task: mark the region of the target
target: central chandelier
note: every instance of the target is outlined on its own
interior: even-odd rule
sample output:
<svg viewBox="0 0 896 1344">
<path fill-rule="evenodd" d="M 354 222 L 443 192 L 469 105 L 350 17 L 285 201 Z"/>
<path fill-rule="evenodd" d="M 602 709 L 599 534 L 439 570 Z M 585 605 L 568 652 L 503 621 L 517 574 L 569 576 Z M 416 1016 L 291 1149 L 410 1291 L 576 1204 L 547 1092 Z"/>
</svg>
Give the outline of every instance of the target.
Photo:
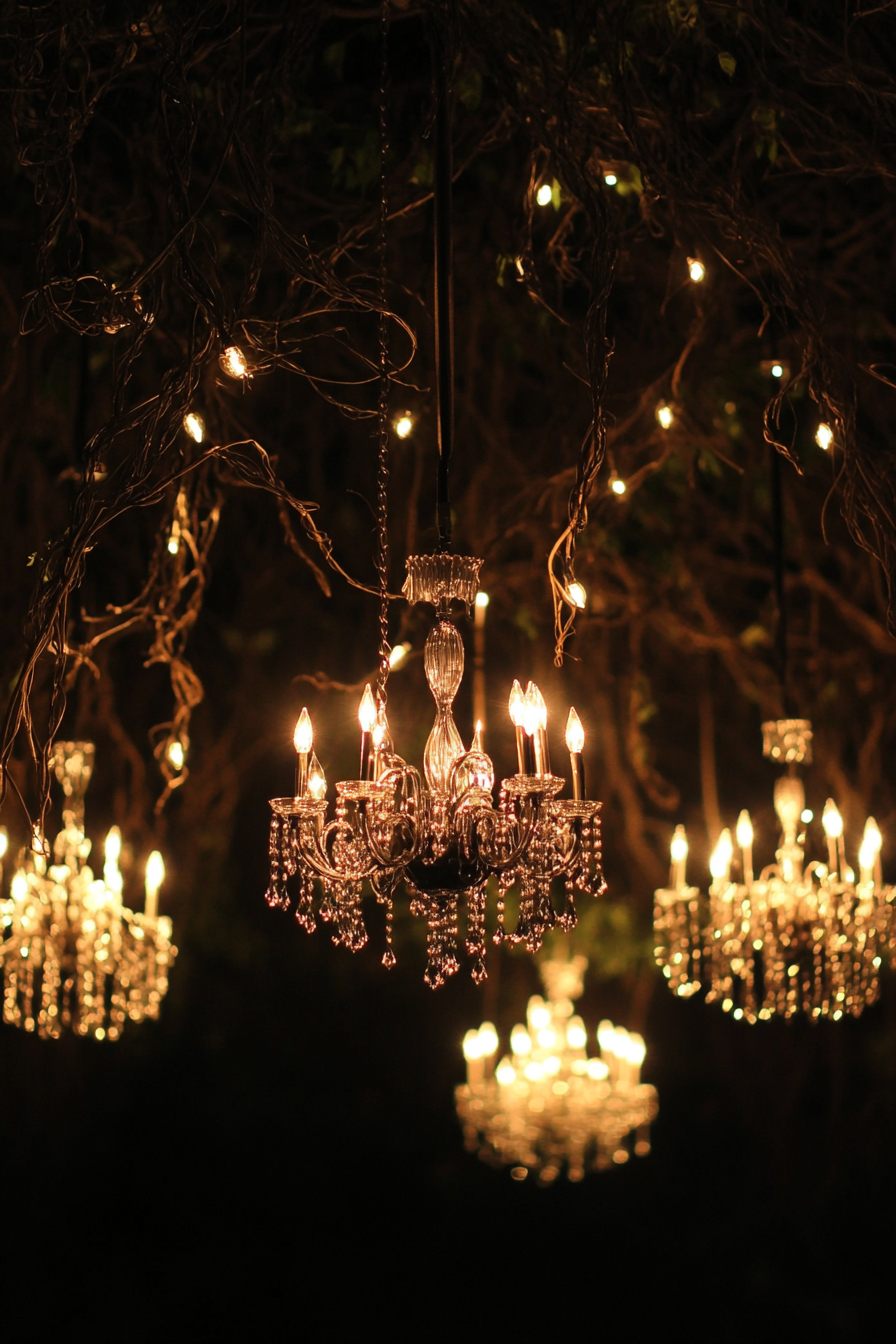
<svg viewBox="0 0 896 1344">
<path fill-rule="evenodd" d="M 677 828 L 671 843 L 672 866 L 669 887 L 656 892 L 655 922 L 656 958 L 674 993 L 686 998 L 705 987 L 707 1002 L 719 1002 L 726 1012 L 750 1022 L 802 1012 L 813 1018 L 857 1016 L 880 995 L 880 968 L 889 951 L 892 888 L 883 884 L 880 859 L 881 835 L 874 818 L 868 817 L 858 855 L 859 877 L 847 861 L 842 816 L 831 798 L 827 800 L 821 821 L 827 844 L 827 861 L 813 860 L 804 866 L 807 825 L 813 820 L 796 767 L 811 761 L 812 726 L 808 720 L 787 719 L 763 723 L 764 756 L 787 765 L 789 773 L 776 780 L 774 802 L 782 833 L 776 861 L 755 874 L 753 856 L 754 831 L 748 811 L 741 811 L 734 833 L 740 856 L 738 864 L 730 830 L 723 830 L 710 860 L 711 883 L 706 898 L 686 881 L 687 839 L 683 826 Z M 734 866 L 740 867 L 740 881 L 731 874 Z"/>
<path fill-rule="evenodd" d="M 426 982 L 436 988 L 458 969 L 459 903 L 464 898 L 467 912 L 465 945 L 477 983 L 485 977 L 485 917 L 488 878 L 497 878 L 497 944 L 505 937 L 536 952 L 547 930 L 575 926 L 575 892 L 602 894 L 600 803 L 584 799 L 583 732 L 575 709 L 570 709 L 566 732 L 574 796 L 559 799 L 565 780 L 551 773 L 545 701 L 533 682 L 526 693 L 514 682 L 509 711 L 517 732 L 518 773 L 502 781 L 497 808 L 493 801 L 494 767 L 483 747 L 479 724 L 469 751 L 464 746 L 451 711 L 464 669 L 464 642 L 449 612 L 452 601 L 468 606 L 474 601 L 481 561 L 462 556 L 411 557 L 404 592 L 410 603 L 434 603 L 438 620 L 425 641 L 424 666 L 437 714 L 425 748 L 423 775 L 394 753 L 385 707 L 367 686 L 360 707 L 361 745 L 359 779 L 337 783 L 336 819 L 327 823 L 326 781 L 314 752 L 311 719 L 304 708 L 296 726 L 296 795 L 272 800 L 270 906 L 289 907 L 286 879 L 298 872 L 297 920 L 308 931 L 315 929 L 314 879 L 324 886 L 319 917 L 335 926 L 334 941 L 356 951 L 368 941 L 361 905 L 362 883 L 367 879 L 386 910 L 386 967 L 394 965 L 391 935 L 395 891 L 402 880 L 411 896 L 411 912 L 425 918 L 428 925 Z M 514 932 L 504 930 L 505 897 L 515 883 L 519 889 L 519 918 Z M 563 908 L 557 913 L 551 899 L 552 884 L 560 878 L 566 887 Z"/>
<path fill-rule="evenodd" d="M 114 826 L 105 839 L 103 877 L 98 879 L 87 862 L 92 846 L 84 831 L 84 794 L 92 774 L 95 753 L 92 742 L 59 742 L 54 745 L 51 764 L 64 793 L 63 828 L 57 836 L 51 856 L 47 842 L 36 828 L 30 850 L 21 852 L 8 899 L 0 901 L 0 968 L 3 978 L 3 1021 L 44 1037 L 57 1038 L 66 1030 L 100 1040 L 117 1040 L 128 1018 L 135 1022 L 157 1017 L 168 986 L 168 971 L 176 955 L 170 918 L 158 915 L 158 893 L 164 879 L 164 863 L 158 850 L 150 855 L 146 866 L 144 911 L 136 913 L 123 904 L 124 879 L 119 867 L 121 832 Z"/>
<path fill-rule="evenodd" d="M 516 1025 L 510 1035 L 510 1052 L 494 1065 L 499 1043 L 495 1026 L 487 1022 L 463 1039 L 468 1081 L 456 1089 L 456 1106 L 468 1149 L 494 1165 L 510 1166 L 513 1179 L 524 1180 L 531 1171 L 543 1186 L 552 1183 L 565 1168 L 569 1181 L 580 1181 L 588 1170 L 600 1170 L 629 1160 L 631 1134 L 638 1157 L 650 1151 L 649 1127 L 658 1110 L 657 1090 L 639 1080 L 646 1049 L 642 1038 L 605 1020 L 597 1028 L 599 1055 L 587 1056 L 587 1032 L 582 1018 L 574 1013 L 573 1000 L 580 996 L 587 959 L 578 955 L 569 961 L 542 961 L 540 968 L 547 998 L 537 995 L 529 999 L 526 1026 Z"/>
</svg>

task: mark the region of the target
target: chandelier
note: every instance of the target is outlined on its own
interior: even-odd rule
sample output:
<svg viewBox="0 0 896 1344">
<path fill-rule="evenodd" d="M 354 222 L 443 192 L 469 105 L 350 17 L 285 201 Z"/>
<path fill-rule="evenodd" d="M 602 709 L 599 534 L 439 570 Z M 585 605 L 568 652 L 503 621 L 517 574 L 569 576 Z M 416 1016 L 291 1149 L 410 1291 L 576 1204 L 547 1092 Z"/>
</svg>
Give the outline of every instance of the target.
<svg viewBox="0 0 896 1344">
<path fill-rule="evenodd" d="M 35 827 L 30 850 L 21 852 L 8 899 L 0 901 L 0 964 L 3 976 L 3 1021 L 45 1037 L 58 1038 L 64 1029 L 100 1040 L 117 1040 L 127 1020 L 137 1022 L 157 1016 L 168 985 L 168 970 L 176 955 L 170 918 L 158 915 L 158 894 L 165 875 L 161 853 L 152 852 L 146 865 L 144 912 L 134 912 L 123 904 L 124 879 L 119 867 L 122 834 L 114 826 L 105 839 L 103 877 L 97 879 L 87 862 L 92 846 L 84 831 L 84 795 L 94 767 L 94 745 L 86 742 L 58 742 L 52 749 L 52 766 L 63 793 L 63 826 L 50 853 L 47 842 Z"/>
<path fill-rule="evenodd" d="M 468 1149 L 493 1165 L 510 1166 L 513 1179 L 522 1180 L 532 1171 L 541 1185 L 551 1184 L 565 1168 L 569 1180 L 580 1181 L 588 1170 L 599 1170 L 628 1161 L 630 1136 L 634 1134 L 634 1154 L 641 1156 L 650 1151 L 649 1126 L 658 1109 L 656 1088 L 640 1082 L 640 1069 L 646 1053 L 643 1038 L 605 1020 L 597 1028 L 599 1055 L 587 1056 L 587 1032 L 582 1018 L 574 1013 L 573 1000 L 581 994 L 586 958 L 577 956 L 568 961 L 543 961 L 540 968 L 547 998 L 537 995 L 529 999 L 526 1026 L 516 1025 L 510 1035 L 510 1052 L 494 1065 L 499 1043 L 495 1026 L 487 1022 L 463 1038 L 468 1081 L 456 1089 L 456 1106 Z"/>
<path fill-rule="evenodd" d="M 656 958 L 674 993 L 686 998 L 705 987 L 707 1002 L 720 1002 L 723 1010 L 749 1022 L 802 1012 L 813 1018 L 856 1016 L 878 997 L 880 968 L 890 946 L 890 903 L 894 889 L 883 885 L 880 860 L 881 834 L 873 818 L 868 817 L 858 855 L 859 878 L 847 861 L 842 817 L 833 800 L 827 800 L 821 821 L 827 845 L 827 861 L 813 860 L 804 866 L 807 825 L 813 820 L 796 767 L 811 761 L 812 726 L 808 720 L 792 719 L 763 723 L 764 756 L 788 766 L 788 773 L 775 782 L 774 803 L 782 834 L 775 862 L 755 874 L 753 855 L 754 830 L 748 811 L 741 811 L 735 830 L 739 863 L 729 829 L 723 830 L 710 860 L 711 883 L 706 898 L 686 881 L 687 838 L 683 826 L 677 827 L 672 841 L 670 886 L 655 893 Z M 732 867 L 740 868 L 740 882 L 732 876 Z"/>
<path fill-rule="evenodd" d="M 434 175 L 436 379 L 438 397 L 437 554 L 409 557 L 403 592 L 409 603 L 432 603 L 437 620 L 424 645 L 424 667 L 437 712 L 425 749 L 422 774 L 394 753 L 386 711 L 386 688 L 391 652 L 388 640 L 388 532 L 386 514 L 389 422 L 385 292 L 385 179 L 381 176 L 380 369 L 377 569 L 380 581 L 380 669 L 374 692 L 368 684 L 360 706 L 361 750 L 358 778 L 336 784 L 335 818 L 328 821 L 325 776 L 313 751 L 313 727 L 304 708 L 294 731 L 297 762 L 295 796 L 271 799 L 269 905 L 288 909 L 287 879 L 297 875 L 296 919 L 309 932 L 316 926 L 315 885 L 322 885 L 319 917 L 333 927 L 334 941 L 356 951 L 368 940 L 362 909 L 362 885 L 367 881 L 386 910 L 386 967 L 393 965 L 392 931 L 394 895 L 401 883 L 408 890 L 412 912 L 428 921 L 426 982 L 437 988 L 459 968 L 460 903 L 466 904 L 465 944 L 477 983 L 485 977 L 485 912 L 489 878 L 497 882 L 497 943 L 503 940 L 505 896 L 515 883 L 519 890 L 519 919 L 510 939 L 536 952 L 547 929 L 575 924 L 575 892 L 602 893 L 599 803 L 584 799 L 583 731 L 575 710 L 570 711 L 566 737 L 570 755 L 572 798 L 558 798 L 565 781 L 551 772 L 545 700 L 532 682 L 526 692 L 515 682 L 509 710 L 516 733 L 518 772 L 502 782 L 496 806 L 493 796 L 495 773 L 478 724 L 470 749 L 465 748 L 451 712 L 464 669 L 464 648 L 455 613 L 475 603 L 481 560 L 452 554 L 449 468 L 453 438 L 453 307 L 451 265 L 451 148 L 445 55 L 436 60 L 436 110 Z M 552 885 L 566 886 L 559 912 L 552 903 Z M 381 128 L 385 136 L 385 105 L 381 102 Z"/>
</svg>

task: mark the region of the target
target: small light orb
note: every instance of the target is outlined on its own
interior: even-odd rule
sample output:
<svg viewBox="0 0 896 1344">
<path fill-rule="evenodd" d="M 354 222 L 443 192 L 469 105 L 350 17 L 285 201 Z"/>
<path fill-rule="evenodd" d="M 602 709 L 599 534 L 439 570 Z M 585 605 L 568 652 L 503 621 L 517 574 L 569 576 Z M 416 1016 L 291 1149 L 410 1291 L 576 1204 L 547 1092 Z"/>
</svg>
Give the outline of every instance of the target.
<svg viewBox="0 0 896 1344">
<path fill-rule="evenodd" d="M 175 770 L 182 770 L 185 759 L 185 753 L 183 745 L 179 740 L 173 740 L 169 745 L 167 749 L 166 755 L 169 762 Z"/>
<path fill-rule="evenodd" d="M 612 187 L 617 184 L 617 176 L 613 173 L 607 173 L 604 177 L 604 181 L 607 186 Z"/>
<path fill-rule="evenodd" d="M 411 647 L 410 642 L 403 642 L 392 647 L 389 654 L 389 666 L 393 670 L 402 665 L 406 659 Z"/>
<path fill-rule="evenodd" d="M 784 370 L 783 365 L 779 363 L 774 363 L 771 367 L 771 374 L 774 378 L 779 379 L 783 376 Z"/>
<path fill-rule="evenodd" d="M 699 283 L 705 278 L 706 272 L 705 267 L 702 262 L 695 258 L 688 258 L 688 268 L 691 281 Z"/>
<path fill-rule="evenodd" d="M 475 598 L 475 604 L 477 608 L 483 609 L 488 607 L 490 599 L 488 594 L 483 591 L 477 591 Z"/>
<path fill-rule="evenodd" d="M 174 555 L 178 554 L 180 547 L 180 543 L 179 538 L 172 533 L 167 542 L 167 549 L 170 554 Z"/>
<path fill-rule="evenodd" d="M 815 439 L 816 443 L 825 451 L 829 450 L 832 444 L 834 436 L 831 427 L 825 423 L 820 423 L 816 432 Z"/>
<path fill-rule="evenodd" d="M 245 356 L 240 348 L 234 345 L 226 348 L 222 353 L 219 359 L 220 366 L 226 375 L 237 380 L 246 380 L 251 376 Z"/>
<path fill-rule="evenodd" d="M 808 824 L 813 820 L 814 814 L 811 809 L 805 808 L 800 815 L 800 819 L 804 824 Z"/>
<path fill-rule="evenodd" d="M 674 421 L 674 414 L 672 409 L 667 403 L 660 403 L 657 408 L 656 413 L 656 418 L 661 427 L 667 431 L 672 425 Z"/>
<path fill-rule="evenodd" d="M 396 417 L 393 423 L 394 430 L 398 438 L 405 439 L 409 437 L 413 430 L 415 422 L 414 416 L 409 411 L 405 411 Z"/>
<path fill-rule="evenodd" d="M 569 601 L 576 609 L 585 610 L 587 599 L 587 595 L 583 585 L 577 581 L 573 581 L 567 586 L 566 594 Z"/>
<path fill-rule="evenodd" d="M 541 206 L 548 206 L 551 202 L 553 193 L 551 185 L 547 183 L 543 183 L 538 189 L 536 195 L 537 204 Z"/>
<path fill-rule="evenodd" d="M 614 493 L 619 496 L 625 494 L 627 488 L 625 482 L 618 478 L 611 482 L 611 488 Z"/>
<path fill-rule="evenodd" d="M 197 443 L 202 443 L 205 435 L 205 423 L 203 417 L 197 413 L 190 411 L 183 417 L 183 425 L 185 430 L 192 439 Z"/>
</svg>

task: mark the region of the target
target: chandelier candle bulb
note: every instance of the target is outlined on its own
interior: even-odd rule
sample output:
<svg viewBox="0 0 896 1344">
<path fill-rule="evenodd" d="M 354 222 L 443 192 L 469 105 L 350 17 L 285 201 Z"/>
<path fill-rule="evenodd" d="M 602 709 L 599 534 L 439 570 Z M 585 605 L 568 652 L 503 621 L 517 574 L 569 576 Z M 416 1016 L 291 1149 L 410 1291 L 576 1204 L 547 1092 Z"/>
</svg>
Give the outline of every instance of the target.
<svg viewBox="0 0 896 1344">
<path fill-rule="evenodd" d="M 533 725 L 532 736 L 534 753 L 535 775 L 542 777 L 551 774 L 549 748 L 547 736 L 547 713 L 545 701 L 537 685 L 530 681 L 527 688 L 527 702 L 531 704 L 530 721 Z"/>
<path fill-rule="evenodd" d="M 518 774 L 523 775 L 528 775 L 532 773 L 530 758 L 531 742 L 525 728 L 525 697 L 519 681 L 515 679 L 512 688 L 509 700 L 509 714 L 515 729 L 518 763 Z"/>
<path fill-rule="evenodd" d="M 841 815 L 833 800 L 829 798 L 825 804 L 822 820 L 823 829 L 827 838 L 830 874 L 833 879 L 839 870 L 838 858 L 838 842 L 842 849 L 843 824 Z"/>
<path fill-rule="evenodd" d="M 104 880 L 109 890 L 120 898 L 123 887 L 123 880 L 118 865 L 118 861 L 121 851 L 121 832 L 117 826 L 113 826 L 107 835 L 104 848 Z"/>
<path fill-rule="evenodd" d="M 294 744 L 297 756 L 295 792 L 296 799 L 305 797 L 307 793 L 308 781 L 309 759 L 313 744 L 313 726 L 307 708 L 303 707 L 294 730 Z"/>
<path fill-rule="evenodd" d="M 570 707 L 566 728 L 566 744 L 570 754 L 570 759 L 573 799 L 580 802 L 585 796 L 585 786 L 583 756 L 584 738 L 584 731 L 580 720 L 574 707 Z"/>
<path fill-rule="evenodd" d="M 683 825 L 677 825 L 670 846 L 671 867 L 670 876 L 670 887 L 675 890 L 681 889 L 686 886 L 686 865 L 689 848 L 685 829 Z"/>
<path fill-rule="evenodd" d="M 165 869 L 163 857 L 159 851 L 153 851 L 147 861 L 145 873 L 145 898 L 144 911 L 146 919 L 155 921 L 158 917 L 158 894 L 165 877 Z"/>
<path fill-rule="evenodd" d="M 744 881 L 748 888 L 753 884 L 753 870 L 752 849 L 754 834 L 751 819 L 748 811 L 744 808 L 739 815 L 736 827 L 736 835 L 737 843 L 742 853 L 742 861 Z"/>
<path fill-rule="evenodd" d="M 359 779 L 363 781 L 369 778 L 371 766 L 371 733 L 377 718 L 377 709 L 369 682 L 365 688 L 359 707 L 358 716 L 361 732 L 360 764 Z"/>
<path fill-rule="evenodd" d="M 730 830 L 726 827 L 721 833 L 717 845 L 710 858 L 710 871 L 716 885 L 724 887 L 730 883 L 730 868 L 733 852 Z"/>
</svg>

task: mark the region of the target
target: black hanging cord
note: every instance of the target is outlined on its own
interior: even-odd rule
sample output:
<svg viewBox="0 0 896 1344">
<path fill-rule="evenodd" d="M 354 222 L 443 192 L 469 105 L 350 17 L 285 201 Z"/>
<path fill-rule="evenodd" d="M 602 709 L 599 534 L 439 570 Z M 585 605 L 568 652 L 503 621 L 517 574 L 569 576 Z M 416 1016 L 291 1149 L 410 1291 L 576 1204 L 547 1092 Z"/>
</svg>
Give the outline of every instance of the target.
<svg viewBox="0 0 896 1344">
<path fill-rule="evenodd" d="M 379 115 L 380 147 L 380 199 L 378 245 L 379 257 L 378 296 L 379 392 L 377 426 L 378 450 L 377 491 L 377 542 L 376 565 L 380 595 L 379 630 L 379 656 L 377 678 L 377 699 L 382 706 L 386 704 L 390 646 L 388 636 L 389 598 L 388 584 L 389 564 L 388 506 L 389 460 L 389 406 L 390 384 L 388 367 L 387 262 L 387 185 L 386 181 L 388 142 L 387 108 L 388 104 L 388 56 L 389 0 L 381 0 Z"/>
<path fill-rule="evenodd" d="M 435 357 L 437 390 L 439 463 L 438 467 L 436 516 L 438 535 L 437 549 L 441 554 L 451 550 L 451 516 L 449 490 L 449 473 L 454 431 L 453 269 L 452 244 L 452 160 L 449 67 L 452 46 L 439 34 L 433 34 L 433 53 L 435 108 L 434 221 L 435 251 Z"/>
<path fill-rule="evenodd" d="M 771 445 L 771 494 L 774 582 L 777 617 L 774 648 L 776 667 L 781 691 L 781 711 L 783 718 L 788 716 L 787 618 L 784 587 L 784 549 L 782 483 L 780 453 Z"/>
</svg>

